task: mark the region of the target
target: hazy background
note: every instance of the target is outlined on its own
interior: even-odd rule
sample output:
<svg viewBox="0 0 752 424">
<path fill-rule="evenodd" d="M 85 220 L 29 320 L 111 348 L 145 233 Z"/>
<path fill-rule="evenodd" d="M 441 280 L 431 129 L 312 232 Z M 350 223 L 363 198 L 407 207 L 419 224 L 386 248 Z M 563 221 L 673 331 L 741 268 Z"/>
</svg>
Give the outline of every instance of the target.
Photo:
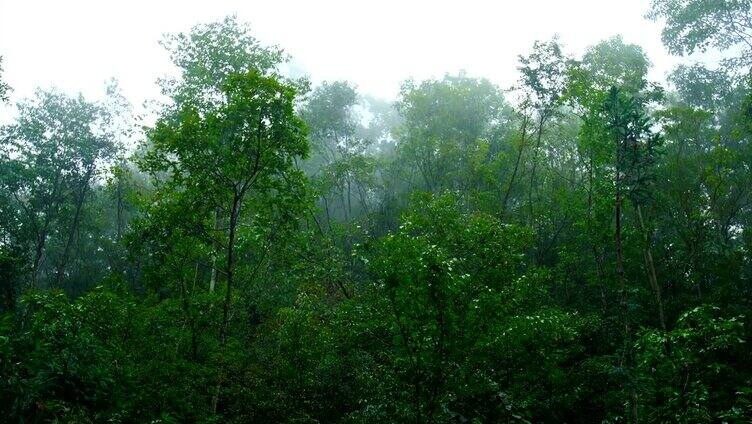
<svg viewBox="0 0 752 424">
<path fill-rule="evenodd" d="M 286 0 L 206 1 L 166 1 L 0 0 L 0 55 L 4 56 L 5 79 L 14 89 L 12 101 L 30 95 L 37 86 L 55 86 L 69 92 L 80 91 L 91 97 L 99 97 L 105 80 L 115 77 L 134 106 L 159 94 L 154 80 L 170 71 L 171 67 L 166 53 L 157 42 L 165 32 L 187 31 L 195 23 L 214 21 L 234 12 L 242 20 L 250 22 L 254 33 L 263 43 L 280 45 L 292 56 L 291 73 L 308 75 L 313 81 L 346 79 L 355 83 L 361 93 L 392 100 L 398 92 L 400 82 L 409 77 L 420 79 L 466 70 L 468 75 L 486 77 L 506 88 L 516 80 L 517 55 L 528 51 L 535 39 L 548 39 L 557 33 L 568 52 L 578 55 L 588 46 L 616 34 L 622 34 L 626 42 L 639 44 L 645 49 L 654 65 L 651 77 L 660 80 L 679 61 L 667 54 L 660 41 L 660 25 L 644 19 L 649 0 L 415 1 L 290 1 Z"/>
</svg>

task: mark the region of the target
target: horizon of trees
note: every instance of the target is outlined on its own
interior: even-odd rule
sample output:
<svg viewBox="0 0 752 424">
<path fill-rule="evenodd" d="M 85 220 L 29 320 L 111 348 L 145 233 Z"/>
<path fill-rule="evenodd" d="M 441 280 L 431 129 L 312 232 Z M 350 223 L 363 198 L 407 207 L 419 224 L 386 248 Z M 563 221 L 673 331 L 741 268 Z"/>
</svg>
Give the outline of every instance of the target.
<svg viewBox="0 0 752 424">
<path fill-rule="evenodd" d="M 261 44 L 235 16 L 165 36 L 162 43 L 180 75 L 158 81 L 168 102 L 158 105 L 156 122 L 143 127 L 115 81 L 99 101 L 44 88 L 15 105 L 16 119 L 0 128 L 0 409 L 8 422 L 38 423 L 307 422 L 521 423 L 544 422 L 749 422 L 752 418 L 752 349 L 748 347 L 752 278 L 752 0 L 653 0 L 646 17 L 664 23 L 662 40 L 671 53 L 682 55 L 717 48 L 729 57 L 712 69 L 699 64 L 677 66 L 665 87 L 647 77 L 651 64 L 643 49 L 616 36 L 593 45 L 577 58 L 567 53 L 556 39 L 537 41 L 518 61 L 519 79 L 511 90 L 461 73 L 423 81 L 405 80 L 394 104 L 363 96 L 346 80 L 315 85 L 279 73 L 288 57 L 281 48 Z M 8 103 L 11 87 L 3 82 L 0 56 L 0 103 Z"/>
</svg>

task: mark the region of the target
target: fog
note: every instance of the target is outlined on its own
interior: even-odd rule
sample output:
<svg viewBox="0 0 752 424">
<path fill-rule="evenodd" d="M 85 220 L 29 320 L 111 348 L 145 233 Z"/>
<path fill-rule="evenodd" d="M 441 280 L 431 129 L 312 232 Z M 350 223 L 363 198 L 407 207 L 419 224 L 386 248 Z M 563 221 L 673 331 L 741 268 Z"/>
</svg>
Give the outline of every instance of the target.
<svg viewBox="0 0 752 424">
<path fill-rule="evenodd" d="M 534 41 L 548 39 L 557 34 L 568 53 L 579 55 L 586 47 L 619 33 L 628 42 L 642 46 L 652 61 L 651 78 L 662 79 L 678 60 L 668 55 L 660 40 L 660 24 L 644 19 L 649 0 L 577 0 L 573 1 L 533 0 L 516 2 L 466 1 L 381 1 L 377 2 L 327 1 L 148 1 L 140 0 L 116 2 L 81 1 L 0 0 L 0 54 L 4 57 L 5 79 L 14 89 L 13 100 L 32 94 L 36 87 L 56 86 L 67 92 L 81 92 L 90 97 L 101 95 L 104 80 L 115 77 L 134 106 L 159 95 L 155 80 L 172 70 L 166 53 L 158 43 L 163 33 L 184 32 L 197 23 L 215 21 L 231 13 L 250 23 L 256 37 L 264 43 L 280 45 L 291 57 L 288 72 L 294 75 L 307 75 L 315 83 L 325 80 L 347 80 L 356 84 L 360 93 L 394 100 L 402 81 L 408 78 L 422 79 L 465 70 L 469 76 L 486 77 L 503 87 L 509 87 L 516 78 L 517 55 L 527 52 Z"/>
</svg>

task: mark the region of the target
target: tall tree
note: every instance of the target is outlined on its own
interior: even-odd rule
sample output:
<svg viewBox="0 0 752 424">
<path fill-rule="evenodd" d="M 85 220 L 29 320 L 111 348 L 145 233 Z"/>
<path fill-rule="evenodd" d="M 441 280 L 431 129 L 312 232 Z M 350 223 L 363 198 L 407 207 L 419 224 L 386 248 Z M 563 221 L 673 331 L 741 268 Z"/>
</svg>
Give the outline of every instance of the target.
<svg viewBox="0 0 752 424">
<path fill-rule="evenodd" d="M 278 66 L 286 61 L 287 57 L 282 50 L 274 46 L 263 46 L 253 35 L 249 24 L 239 21 L 236 16 L 232 15 L 218 21 L 196 25 L 187 33 L 180 32 L 166 35 L 160 43 L 168 51 L 171 60 L 181 74 L 176 78 L 165 78 L 160 81 L 163 94 L 168 95 L 171 101 L 165 108 L 175 115 L 188 103 L 199 110 L 219 106 L 227 101 L 223 89 L 226 80 L 232 75 L 253 72 L 268 76 L 276 73 Z M 209 289 L 213 292 L 218 279 L 217 262 L 220 246 L 215 243 L 212 255 L 212 270 Z M 215 211 L 215 230 L 218 231 L 224 224 L 221 220 L 220 211 Z M 297 87 L 302 88 L 304 84 Z"/>
<path fill-rule="evenodd" d="M 238 228 L 243 224 L 243 211 L 247 198 L 268 196 L 288 198 L 300 180 L 294 167 L 294 160 L 307 154 L 306 130 L 304 124 L 294 112 L 295 88 L 273 77 L 251 72 L 228 77 L 221 93 L 227 102 L 215 107 L 200 109 L 190 103 L 184 105 L 176 120 L 170 115 L 159 120 L 149 132 L 149 140 L 152 146 L 142 163 L 143 168 L 155 176 L 165 172 L 169 175 L 164 188 L 184 198 L 188 213 L 208 218 L 216 211 L 220 212 L 228 226 L 220 232 L 224 251 L 225 263 L 224 267 L 225 289 L 219 332 L 220 345 L 227 342 L 235 281 Z M 217 397 L 212 408 L 217 408 Z M 253 218 L 252 211 L 245 214 Z"/>
<path fill-rule="evenodd" d="M 546 42 L 536 41 L 533 46 L 533 51 L 527 56 L 520 56 L 521 88 L 526 92 L 525 97 L 531 102 L 531 106 L 537 116 L 536 132 L 535 136 L 536 140 L 531 161 L 530 180 L 528 191 L 528 200 L 530 211 L 530 220 L 534 219 L 532 195 L 536 185 L 536 172 L 545 125 L 556 113 L 564 90 L 567 67 L 566 60 L 556 39 Z"/>
</svg>

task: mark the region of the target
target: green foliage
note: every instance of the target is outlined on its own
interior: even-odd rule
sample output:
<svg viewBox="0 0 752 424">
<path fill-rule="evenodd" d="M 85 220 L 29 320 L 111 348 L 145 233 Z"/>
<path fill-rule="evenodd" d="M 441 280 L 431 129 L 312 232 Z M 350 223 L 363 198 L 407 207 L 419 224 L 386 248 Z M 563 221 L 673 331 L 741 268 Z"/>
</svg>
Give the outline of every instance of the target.
<svg viewBox="0 0 752 424">
<path fill-rule="evenodd" d="M 633 44 L 625 44 L 621 36 L 616 36 L 589 48 L 583 57 L 582 64 L 589 73 L 596 88 L 602 90 L 607 90 L 614 85 L 632 94 L 638 93 L 646 88 L 646 79 L 650 62 L 642 48 Z"/>
<path fill-rule="evenodd" d="M 8 94 L 11 90 L 10 86 L 7 84 L 0 78 L 0 103 L 9 101 L 8 100 Z M 2 56 L 0 56 L 0 77 L 2 77 Z"/>
<path fill-rule="evenodd" d="M 262 184 L 271 188 L 273 183 L 271 179 L 277 171 L 288 168 L 292 165 L 293 158 L 307 154 L 304 124 L 293 113 L 294 88 L 279 81 L 273 77 L 265 77 L 255 72 L 231 76 L 222 90 L 228 101 L 214 110 L 200 110 L 189 104 L 180 112 L 178 123 L 170 119 L 158 122 L 149 135 L 154 148 L 143 159 L 143 168 L 153 174 L 168 172 L 172 179 L 171 185 L 184 186 L 208 196 L 224 197 L 229 196 L 245 182 Z"/>
<path fill-rule="evenodd" d="M 752 3 L 748 0 L 729 0 L 715 1 L 693 0 L 652 0 L 651 9 L 647 16 L 654 20 L 661 19 L 666 21 L 662 33 L 662 41 L 672 54 L 686 55 L 698 51 L 705 51 L 711 47 L 725 49 L 736 46 L 740 46 L 741 53 L 738 57 L 738 62 L 744 65 L 749 65 L 749 56 L 752 39 Z"/>
<path fill-rule="evenodd" d="M 120 133 L 112 124 L 119 112 L 103 103 L 90 103 L 81 96 L 71 97 L 59 92 L 38 90 L 35 98 L 18 103 L 18 116 L 15 122 L 0 129 L 0 139 L 4 140 L 0 153 L 0 191 L 9 204 L 2 212 L 4 222 L 3 237 L 12 240 L 13 245 L 26 249 L 31 260 L 27 284 L 37 286 L 41 277 L 47 286 L 59 286 L 64 277 L 73 239 L 82 218 L 82 211 L 87 201 L 87 195 L 102 165 L 112 158 L 117 151 Z"/>
<path fill-rule="evenodd" d="M 137 139 L 128 105 L 114 83 L 100 103 L 45 90 L 18 105 L 17 118 L 0 130 L 0 396 L 1 421 L 38 423 L 319 422 L 334 423 L 749 422 L 752 417 L 752 359 L 747 341 L 752 290 L 752 89 L 738 69 L 680 66 L 671 75 L 668 91 L 648 80 L 649 61 L 642 48 L 615 37 L 589 48 L 581 58 L 569 58 L 556 39 L 534 43 L 530 52 L 519 57 L 519 80 L 508 94 L 487 80 L 460 75 L 404 83 L 395 105 L 363 96 L 347 81 L 321 83 L 308 93 L 308 82 L 282 78 L 278 68 L 287 58 L 278 47 L 265 47 L 233 16 L 163 40 L 180 76 L 160 82 L 169 99 L 131 157 L 121 146 Z M 653 18 L 667 18 L 664 36 L 671 50 L 684 53 L 711 47 L 746 49 L 749 2 L 653 1 Z"/>
<path fill-rule="evenodd" d="M 669 332 L 646 331 L 637 342 L 640 396 L 646 400 L 642 404 L 644 409 L 643 416 L 654 422 L 713 422 L 719 420 L 742 420 L 749 417 L 750 412 L 748 400 L 749 381 L 739 375 L 737 371 L 748 358 L 745 351 L 746 333 L 743 316 L 727 318 L 720 316 L 720 308 L 704 305 L 686 312 L 679 317 L 675 328 Z"/>
<path fill-rule="evenodd" d="M 480 176 L 475 173 L 477 166 L 471 165 L 471 161 L 478 161 L 474 157 L 480 153 L 483 164 L 489 161 L 488 156 L 481 153 L 488 142 L 496 142 L 496 126 L 509 119 L 506 115 L 509 110 L 499 89 L 486 80 L 469 78 L 461 74 L 457 76 L 446 76 L 441 80 L 430 80 L 417 84 L 411 80 L 404 84 L 401 91 L 401 98 L 397 106 L 404 120 L 397 133 L 399 140 L 398 149 L 411 169 L 418 186 L 428 191 L 439 192 L 445 189 L 470 189 L 478 187 Z"/>
<path fill-rule="evenodd" d="M 2 371 L 8 378 L 3 381 L 3 409 L 22 420 L 28 419 L 42 422 L 54 420 L 92 422 L 117 415 L 125 396 L 123 389 L 124 369 L 117 362 L 122 357 L 117 345 L 121 342 L 118 338 L 130 331 L 131 308 L 136 305 L 126 304 L 106 293 L 95 291 L 72 304 L 62 292 L 30 292 L 19 302 L 18 322 L 3 340 L 4 365 L 12 368 Z M 13 317 L 9 315 L 4 317 L 8 323 Z"/>
<path fill-rule="evenodd" d="M 495 218 L 481 214 L 469 216 L 461 213 L 452 195 L 420 200 L 405 218 L 398 232 L 389 236 L 369 249 L 375 251 L 368 260 L 375 279 L 375 291 L 383 296 L 383 321 L 390 323 L 397 382 L 406 388 L 404 394 L 390 402 L 399 401 L 398 416 L 389 420 L 424 420 L 430 422 L 450 422 L 463 417 L 469 420 L 521 420 L 525 417 L 536 419 L 556 417 L 562 405 L 572 401 L 565 393 L 558 393 L 552 386 L 568 372 L 560 367 L 572 358 L 569 353 L 557 350 L 559 346 L 577 342 L 586 321 L 575 315 L 547 306 L 546 272 L 523 275 L 524 256 L 521 252 L 529 242 L 530 236 L 520 229 L 503 225 Z M 532 381 L 536 381 L 541 392 L 528 390 Z"/>
<path fill-rule="evenodd" d="M 222 100 L 221 93 L 227 82 L 228 77 L 238 74 L 257 73 L 267 76 L 275 72 L 277 66 L 287 60 L 284 54 L 279 48 L 262 46 L 258 40 L 252 36 L 249 25 L 238 21 L 236 16 L 229 16 L 220 21 L 194 26 L 189 33 L 167 34 L 161 42 L 162 46 L 169 52 L 171 61 L 181 70 L 181 79 L 166 79 L 162 81 L 163 93 L 171 97 L 178 108 L 188 101 L 198 107 L 207 106 Z"/>
</svg>

